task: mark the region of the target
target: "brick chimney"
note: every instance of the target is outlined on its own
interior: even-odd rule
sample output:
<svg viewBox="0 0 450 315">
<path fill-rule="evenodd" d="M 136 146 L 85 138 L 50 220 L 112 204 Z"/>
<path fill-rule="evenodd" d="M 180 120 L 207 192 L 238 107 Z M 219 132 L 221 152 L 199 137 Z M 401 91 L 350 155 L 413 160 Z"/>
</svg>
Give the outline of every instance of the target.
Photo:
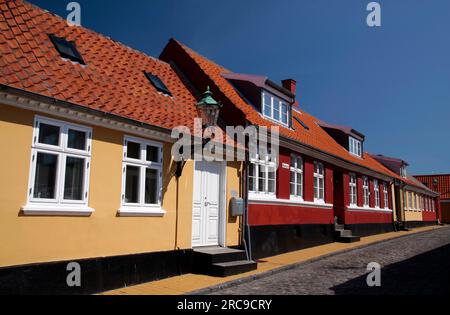
<svg viewBox="0 0 450 315">
<path fill-rule="evenodd" d="M 296 93 L 296 88 L 297 82 L 293 79 L 284 79 L 286 80 L 282 80 L 282 85 L 284 88 L 288 90 L 295 95 Z"/>
<path fill-rule="evenodd" d="M 297 82 L 293 79 L 284 79 L 286 80 L 282 80 L 282 85 L 284 88 L 288 90 L 295 95 L 296 95 L 297 89 Z M 299 104 L 298 100 L 295 100 L 294 104 L 292 104 L 294 108 L 299 108 Z"/>
</svg>

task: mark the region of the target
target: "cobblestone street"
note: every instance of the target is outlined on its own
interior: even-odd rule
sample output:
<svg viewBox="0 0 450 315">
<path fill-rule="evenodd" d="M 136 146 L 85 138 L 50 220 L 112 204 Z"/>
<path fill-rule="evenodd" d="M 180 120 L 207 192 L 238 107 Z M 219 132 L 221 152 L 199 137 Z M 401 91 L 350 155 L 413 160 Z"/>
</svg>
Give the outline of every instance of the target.
<svg viewBox="0 0 450 315">
<path fill-rule="evenodd" d="M 390 294 L 450 294 L 450 226 L 447 227 L 423 233 L 416 234 L 340 254 L 302 265 L 298 267 L 246 283 L 224 289 L 213 293 L 223 295 L 252 295 L 317 294 L 335 294 L 339 295 L 344 294 Z M 368 287 L 366 283 L 367 274 L 366 267 L 371 262 L 378 262 L 381 266 L 381 287 Z"/>
</svg>

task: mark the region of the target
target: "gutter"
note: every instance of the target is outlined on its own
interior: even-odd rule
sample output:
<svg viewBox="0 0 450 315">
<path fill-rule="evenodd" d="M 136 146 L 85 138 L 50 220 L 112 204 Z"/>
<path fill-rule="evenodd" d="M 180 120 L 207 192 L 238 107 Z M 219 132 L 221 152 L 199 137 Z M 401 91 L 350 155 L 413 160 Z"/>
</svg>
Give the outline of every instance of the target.
<svg viewBox="0 0 450 315">
<path fill-rule="evenodd" d="M 300 151 L 302 153 L 310 156 L 349 170 L 373 176 L 385 181 L 392 183 L 393 181 L 393 177 L 373 170 L 367 167 L 346 160 L 342 158 L 332 154 L 321 151 L 309 145 L 305 144 L 284 136 L 280 136 L 280 145 L 284 144 L 285 147 Z"/>
<path fill-rule="evenodd" d="M 0 92 L 6 92 L 17 96 L 26 98 L 35 101 L 49 104 L 93 115 L 102 117 L 116 121 L 139 127 L 148 129 L 165 134 L 171 136 L 171 130 L 169 129 L 149 124 L 128 118 L 107 112 L 95 109 L 89 107 L 66 101 L 61 100 L 51 97 L 17 88 L 2 84 L 0 84 Z"/>
</svg>

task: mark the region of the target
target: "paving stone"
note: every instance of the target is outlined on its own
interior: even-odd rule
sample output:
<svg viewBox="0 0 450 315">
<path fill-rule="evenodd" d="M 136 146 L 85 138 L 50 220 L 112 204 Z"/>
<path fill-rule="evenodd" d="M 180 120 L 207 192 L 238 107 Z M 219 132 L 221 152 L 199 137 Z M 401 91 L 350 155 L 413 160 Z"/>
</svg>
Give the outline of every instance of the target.
<svg viewBox="0 0 450 315">
<path fill-rule="evenodd" d="M 357 295 L 370 295 L 374 294 L 391 295 L 409 295 L 413 294 L 436 295 L 450 294 L 450 226 L 422 233 L 415 234 L 329 257 L 269 276 L 214 292 L 213 294 L 228 295 L 286 295 L 291 294 L 314 295 L 340 295 L 344 294 Z M 365 268 L 371 262 L 378 262 L 381 266 L 381 287 L 368 287 L 366 280 L 369 271 Z"/>
</svg>

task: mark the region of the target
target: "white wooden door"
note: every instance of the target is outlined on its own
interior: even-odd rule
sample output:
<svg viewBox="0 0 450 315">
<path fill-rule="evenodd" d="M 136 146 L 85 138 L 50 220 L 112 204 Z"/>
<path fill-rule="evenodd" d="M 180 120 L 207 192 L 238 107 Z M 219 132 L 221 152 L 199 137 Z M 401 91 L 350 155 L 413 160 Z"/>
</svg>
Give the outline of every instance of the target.
<svg viewBox="0 0 450 315">
<path fill-rule="evenodd" d="M 215 162 L 208 162 L 203 161 L 199 162 L 195 162 L 194 181 L 193 212 L 192 213 L 193 218 L 192 225 L 192 247 L 205 246 L 210 246 L 219 245 L 219 231 L 220 209 L 220 195 L 221 173 L 221 163 Z"/>
</svg>

